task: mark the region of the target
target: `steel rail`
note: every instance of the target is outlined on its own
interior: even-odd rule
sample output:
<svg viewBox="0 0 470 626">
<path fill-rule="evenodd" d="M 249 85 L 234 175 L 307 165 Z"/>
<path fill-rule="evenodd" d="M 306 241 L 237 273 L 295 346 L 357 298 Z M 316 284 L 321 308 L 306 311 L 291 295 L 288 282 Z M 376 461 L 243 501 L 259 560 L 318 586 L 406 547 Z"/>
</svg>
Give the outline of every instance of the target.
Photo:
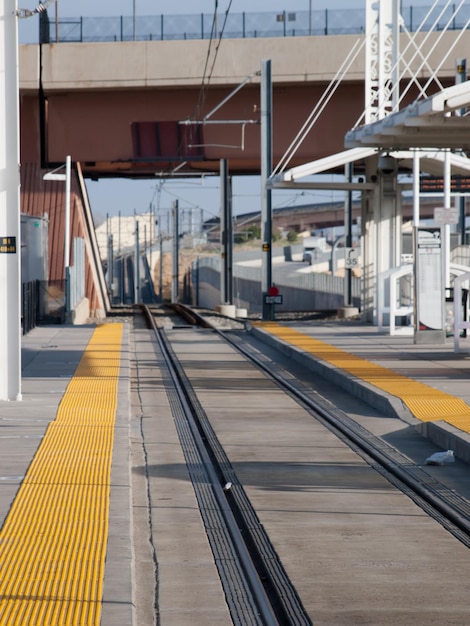
<svg viewBox="0 0 470 626">
<path fill-rule="evenodd" d="M 181 404 L 186 418 L 196 447 L 208 476 L 211 487 L 220 512 L 225 522 L 226 531 L 232 541 L 236 556 L 241 566 L 247 587 L 251 593 L 259 614 L 253 616 L 253 624 L 258 624 L 260 619 L 263 626 L 279 626 L 280 622 L 277 618 L 256 569 L 229 504 L 219 477 L 198 429 L 193 413 L 183 390 L 173 362 L 168 349 L 162 336 L 162 331 L 158 328 L 148 307 L 144 305 L 142 309 L 147 321 L 154 333 L 168 368 L 169 373 Z"/>
<path fill-rule="evenodd" d="M 464 536 L 458 535 L 458 538 L 470 547 L 470 506 L 468 502 L 421 470 L 421 479 L 415 478 L 410 470 L 398 464 L 393 458 L 397 458 L 397 451 L 387 444 L 364 429 L 341 411 L 341 421 L 331 412 L 300 390 L 293 384 L 275 372 L 241 345 L 240 340 L 234 341 L 224 332 L 214 327 L 214 331 L 239 352 L 252 362 L 284 389 L 289 391 L 295 398 L 321 417 L 329 425 L 380 465 L 387 472 L 414 493 L 457 528 Z M 429 487 L 426 482 L 432 484 L 436 489 Z M 457 501 L 459 506 L 454 505 L 452 501 Z M 441 494 L 448 494 L 447 498 Z"/>
<path fill-rule="evenodd" d="M 380 439 L 372 435 L 343 413 L 340 420 L 331 412 L 300 390 L 293 384 L 278 374 L 262 361 L 258 359 L 241 345 L 240 341 L 234 341 L 224 332 L 210 324 L 203 316 L 184 305 L 180 305 L 187 315 L 193 314 L 197 319 L 204 320 L 204 324 L 209 326 L 228 343 L 247 358 L 312 411 L 318 414 L 323 420 L 377 463 L 398 481 L 407 487 L 414 494 L 457 528 L 463 535 L 457 536 L 460 540 L 470 547 L 470 504 L 420 469 L 420 479 L 415 478 L 411 470 L 396 462 L 397 452 Z M 400 460 L 405 461 L 409 461 L 402 456 Z"/>
</svg>

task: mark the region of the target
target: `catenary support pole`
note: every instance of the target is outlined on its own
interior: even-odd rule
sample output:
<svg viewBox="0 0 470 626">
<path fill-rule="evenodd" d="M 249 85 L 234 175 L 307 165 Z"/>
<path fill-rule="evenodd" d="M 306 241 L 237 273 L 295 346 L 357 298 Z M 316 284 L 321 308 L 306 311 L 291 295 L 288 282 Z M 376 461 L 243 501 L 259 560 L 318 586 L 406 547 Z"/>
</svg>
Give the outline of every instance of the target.
<svg viewBox="0 0 470 626">
<path fill-rule="evenodd" d="M 344 218 L 345 222 L 345 248 L 348 249 L 352 248 L 352 191 L 350 190 L 345 193 L 345 214 Z M 352 307 L 352 271 L 351 267 L 345 267 L 344 290 L 344 307 Z M 347 182 L 352 182 L 353 174 L 353 165 L 351 162 L 346 164 L 345 169 L 345 174 Z"/>
<path fill-rule="evenodd" d="M 172 213 L 173 219 L 173 243 L 172 266 L 172 281 L 171 300 L 173 304 L 179 302 L 179 204 L 177 199 L 173 203 Z"/>
<path fill-rule="evenodd" d="M 263 320 L 270 320 L 274 318 L 274 305 L 264 303 L 265 299 L 272 284 L 272 192 L 267 187 L 267 183 L 272 171 L 272 93 L 271 60 L 263 60 L 261 64 L 261 200 L 262 256 L 262 279 L 261 283 L 262 299 L 262 314 Z"/>
<path fill-rule="evenodd" d="M 458 198 L 459 212 L 459 219 L 460 241 L 462 245 L 466 245 L 466 235 L 465 230 L 466 226 L 465 222 L 466 214 L 466 199 L 464 195 L 460 195 Z M 459 58 L 456 62 L 456 66 L 455 83 L 458 84 L 465 82 L 467 80 L 466 63 L 466 58 Z M 466 112 L 465 108 L 459 110 L 455 113 L 460 116 L 464 116 Z"/>
<path fill-rule="evenodd" d="M 228 164 L 226 159 L 220 159 L 220 166 L 221 209 L 221 230 L 220 234 L 221 242 L 221 257 L 222 262 L 221 283 L 221 304 L 233 305 L 233 277 L 232 273 L 233 251 L 232 211 L 230 178 L 228 172 Z"/>
<path fill-rule="evenodd" d="M 139 221 L 135 218 L 135 239 L 134 272 L 134 304 L 140 303 L 140 244 Z"/>
<path fill-rule="evenodd" d="M 0 169 L 2 173 L 0 177 L 0 299 L 2 303 L 0 310 L 0 400 L 21 400 L 21 321 L 20 222 L 20 211 L 19 142 L 19 91 L 18 68 L 18 28 L 16 10 L 16 0 L 4 0 L 0 5 Z"/>
</svg>

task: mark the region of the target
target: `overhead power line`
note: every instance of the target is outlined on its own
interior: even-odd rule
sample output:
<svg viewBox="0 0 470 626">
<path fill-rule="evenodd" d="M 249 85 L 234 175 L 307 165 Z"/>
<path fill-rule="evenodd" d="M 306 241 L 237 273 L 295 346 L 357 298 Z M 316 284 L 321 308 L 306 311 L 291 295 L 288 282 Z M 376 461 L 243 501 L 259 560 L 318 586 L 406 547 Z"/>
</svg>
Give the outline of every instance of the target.
<svg viewBox="0 0 470 626">
<path fill-rule="evenodd" d="M 209 73 L 207 74 L 212 48 L 213 41 L 217 36 L 217 20 L 218 0 L 216 0 L 211 31 L 202 79 L 197 102 L 195 109 L 195 114 L 197 118 L 202 112 L 202 109 L 205 101 L 207 89 L 211 80 L 220 45 L 222 40 L 225 28 L 232 4 L 232 0 L 230 0 L 229 4 L 225 12 L 225 17 L 214 52 L 214 55 Z"/>
</svg>

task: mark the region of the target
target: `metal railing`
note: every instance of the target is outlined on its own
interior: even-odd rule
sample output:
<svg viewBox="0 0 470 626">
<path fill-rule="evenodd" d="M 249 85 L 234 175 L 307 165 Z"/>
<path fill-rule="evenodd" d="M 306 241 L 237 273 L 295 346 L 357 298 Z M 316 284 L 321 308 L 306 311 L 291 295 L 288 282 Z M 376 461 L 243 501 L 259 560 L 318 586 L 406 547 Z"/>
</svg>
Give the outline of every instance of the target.
<svg viewBox="0 0 470 626">
<path fill-rule="evenodd" d="M 184 15 L 129 16 L 60 18 L 56 21 L 48 18 L 47 12 L 41 13 L 39 41 L 43 43 L 74 42 L 109 42 L 167 40 L 197 40 L 223 37 L 228 39 L 242 38 L 291 37 L 318 35 L 340 35 L 365 33 L 365 10 L 356 8 L 342 10 L 282 11 L 278 12 L 238 13 L 229 14 L 225 21 L 225 14 L 220 14 L 216 20 L 213 14 L 207 13 Z M 403 23 L 410 32 L 416 29 L 426 17 L 430 7 L 411 6 L 402 9 Z M 457 9 L 457 3 L 453 3 L 443 13 L 436 28 L 434 13 L 425 21 L 423 30 L 443 29 Z M 470 17 L 470 5 L 460 9 L 452 24 L 452 29 L 461 30 Z"/>
</svg>

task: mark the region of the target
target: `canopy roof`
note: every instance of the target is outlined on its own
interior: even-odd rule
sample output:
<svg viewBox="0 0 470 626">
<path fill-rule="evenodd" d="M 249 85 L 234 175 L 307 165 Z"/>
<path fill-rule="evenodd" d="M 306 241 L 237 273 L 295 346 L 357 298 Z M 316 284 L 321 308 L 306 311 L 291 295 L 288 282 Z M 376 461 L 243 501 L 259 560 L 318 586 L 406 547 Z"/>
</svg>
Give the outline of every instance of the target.
<svg viewBox="0 0 470 626">
<path fill-rule="evenodd" d="M 364 147 L 375 147 L 385 151 L 396 150 L 407 150 L 411 148 L 448 148 L 456 150 L 470 150 L 470 116 L 465 114 L 465 109 L 470 106 L 470 82 L 465 82 L 444 89 L 434 95 L 414 103 L 405 108 L 378 121 L 353 129 L 346 134 L 345 143 L 347 148 Z M 458 114 L 463 111 L 463 115 Z"/>
</svg>

